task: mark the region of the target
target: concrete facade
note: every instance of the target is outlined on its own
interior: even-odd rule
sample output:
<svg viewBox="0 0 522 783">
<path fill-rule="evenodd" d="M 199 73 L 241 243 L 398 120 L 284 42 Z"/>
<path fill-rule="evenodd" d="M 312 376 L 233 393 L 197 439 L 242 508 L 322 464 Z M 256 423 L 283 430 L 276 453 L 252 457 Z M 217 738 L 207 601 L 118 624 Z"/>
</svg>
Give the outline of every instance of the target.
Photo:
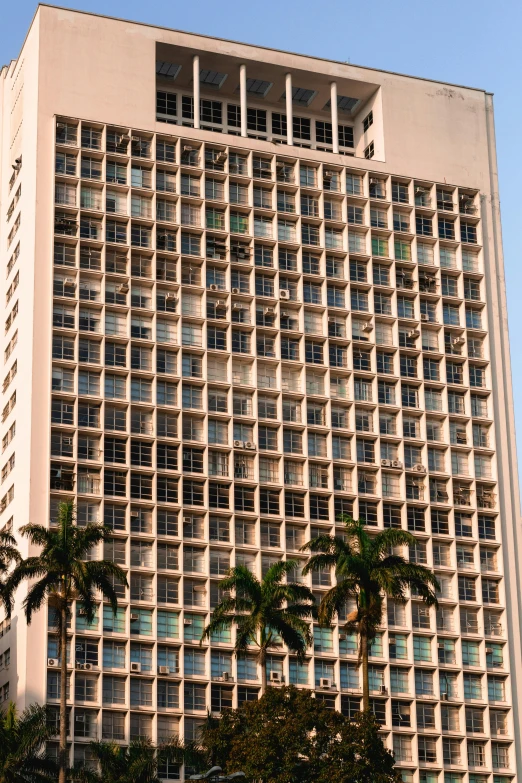
<svg viewBox="0 0 522 783">
<path fill-rule="evenodd" d="M 227 635 L 200 649 L 200 633 L 218 596 L 218 581 L 230 565 L 244 561 L 260 575 L 275 558 L 302 557 L 298 547 L 319 530 L 333 532 L 340 512 L 365 518 L 370 527 L 403 526 L 418 539 L 410 558 L 433 567 L 442 584 L 439 611 L 425 611 L 414 596 L 403 606 L 387 605 L 387 622 L 371 656 L 373 705 L 405 780 L 423 783 L 508 783 L 520 767 L 520 516 L 492 103 L 492 95 L 476 90 L 41 5 L 18 58 L 0 72 L 0 261 L 6 270 L 0 526 L 16 529 L 28 521 L 51 525 L 59 500 L 74 498 L 80 521 L 99 518 L 115 530 L 105 552 L 129 571 L 129 586 L 116 619 L 101 606 L 96 624 L 88 629 L 77 607 L 71 632 L 71 760 L 88 762 L 91 737 L 125 740 L 145 733 L 158 741 L 177 731 L 192 738 L 205 714 L 259 695 L 260 675 L 253 660 L 235 661 Z M 53 620 L 42 611 L 28 629 L 18 610 L 0 637 L 2 699 L 57 704 L 57 659 Z M 354 638 L 318 628 L 306 667 L 277 647 L 269 662 L 270 678 L 316 689 L 317 697 L 348 714 L 359 708 L 361 692 Z M 334 577 L 318 573 L 309 583 L 319 597 Z M 178 779 L 183 770 L 165 768 L 164 779 Z"/>
</svg>

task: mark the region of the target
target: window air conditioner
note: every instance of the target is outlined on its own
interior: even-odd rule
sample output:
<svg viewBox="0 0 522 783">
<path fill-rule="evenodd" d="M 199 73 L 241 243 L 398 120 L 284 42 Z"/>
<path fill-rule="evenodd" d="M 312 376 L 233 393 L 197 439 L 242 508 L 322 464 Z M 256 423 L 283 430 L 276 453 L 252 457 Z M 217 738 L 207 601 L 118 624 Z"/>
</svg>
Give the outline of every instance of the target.
<svg viewBox="0 0 522 783">
<path fill-rule="evenodd" d="M 441 701 L 447 701 L 448 699 L 448 694 L 446 693 L 441 693 L 440 697 Z"/>
<path fill-rule="evenodd" d="M 118 293 L 126 294 L 129 292 L 129 288 L 128 284 L 121 284 L 118 289 Z"/>
<path fill-rule="evenodd" d="M 229 681 L 230 676 L 229 673 L 230 672 L 223 672 L 222 674 L 222 678 L 225 682 Z"/>
<path fill-rule="evenodd" d="M 280 683 L 281 681 L 281 675 L 276 671 L 271 671 L 270 674 L 270 682 Z"/>
<path fill-rule="evenodd" d="M 365 332 L 371 332 L 373 329 L 373 327 L 371 323 L 367 322 L 362 327 L 362 331 Z"/>
<path fill-rule="evenodd" d="M 136 673 L 141 673 L 141 663 L 139 662 L 131 662 L 130 665 L 130 671 Z"/>
<path fill-rule="evenodd" d="M 158 669 L 158 673 L 161 675 L 166 675 L 170 674 L 170 668 L 167 666 L 159 666 Z"/>
<path fill-rule="evenodd" d="M 184 620 L 183 622 L 185 626 L 190 626 L 194 623 L 193 622 L 192 620 L 188 618 L 184 618 Z"/>
<path fill-rule="evenodd" d="M 332 682 L 330 678 L 320 678 L 319 682 L 319 686 L 322 688 L 328 689 L 332 687 Z"/>
<path fill-rule="evenodd" d="M 388 691 L 387 687 L 385 685 L 381 685 L 380 687 L 379 685 L 379 693 L 382 695 L 387 695 Z"/>
<path fill-rule="evenodd" d="M 427 322 L 429 321 L 429 317 L 427 313 L 421 313 L 421 321 Z"/>
<path fill-rule="evenodd" d="M 452 344 L 454 345 L 461 346 L 465 344 L 465 340 L 463 337 L 459 336 L 460 337 L 456 337 L 452 340 Z"/>
<path fill-rule="evenodd" d="M 416 338 L 420 336 L 420 332 L 417 330 L 412 330 L 407 333 L 407 337 L 410 338 Z"/>
<path fill-rule="evenodd" d="M 136 613 L 131 613 L 130 616 L 130 620 L 131 622 L 135 622 L 139 621 L 139 615 Z"/>
</svg>

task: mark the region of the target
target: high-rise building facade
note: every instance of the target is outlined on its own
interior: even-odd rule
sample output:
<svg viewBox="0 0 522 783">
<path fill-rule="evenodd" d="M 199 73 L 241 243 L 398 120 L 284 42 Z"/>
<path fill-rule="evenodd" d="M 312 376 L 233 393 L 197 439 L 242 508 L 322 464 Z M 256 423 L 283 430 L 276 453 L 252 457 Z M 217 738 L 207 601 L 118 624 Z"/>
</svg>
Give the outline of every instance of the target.
<svg viewBox="0 0 522 783">
<path fill-rule="evenodd" d="M 370 531 L 390 527 L 410 530 L 417 543 L 404 555 L 435 570 L 441 586 L 438 610 L 428 609 L 413 595 L 404 605 L 387 601 L 385 624 L 371 648 L 371 703 L 405 780 L 414 783 L 511 783 L 521 765 L 520 518 L 491 94 L 476 90 L 40 5 L 19 57 L 0 72 L 0 260 L 4 310 L 0 527 L 16 529 L 29 520 L 52 526 L 60 500 L 76 502 L 79 524 L 101 519 L 115 534 L 93 557 L 111 557 L 129 573 L 116 617 L 102 602 L 92 626 L 75 606 L 70 631 L 70 761 L 87 762 L 92 737 L 125 741 L 145 734 L 157 742 L 177 732 L 192 739 L 206 714 L 259 697 L 261 674 L 254 658 L 235 660 L 228 632 L 200 646 L 201 633 L 219 597 L 219 581 L 233 564 L 244 563 L 260 577 L 272 562 L 289 557 L 306 562 L 300 546 L 319 532 L 341 532 L 339 515 L 364 519 Z M 0 630 L 1 699 L 58 705 L 58 639 L 52 614 L 42 610 L 27 628 L 20 605 Z M 315 689 L 317 698 L 349 715 L 359 709 L 362 698 L 356 639 L 342 630 L 343 617 L 330 629 L 314 628 L 314 644 L 304 665 L 278 646 L 268 659 L 269 680 Z M 335 577 L 328 571 L 304 578 L 299 564 L 293 577 L 308 582 L 319 599 Z M 184 771 L 165 766 L 163 779 L 177 780 Z"/>
</svg>

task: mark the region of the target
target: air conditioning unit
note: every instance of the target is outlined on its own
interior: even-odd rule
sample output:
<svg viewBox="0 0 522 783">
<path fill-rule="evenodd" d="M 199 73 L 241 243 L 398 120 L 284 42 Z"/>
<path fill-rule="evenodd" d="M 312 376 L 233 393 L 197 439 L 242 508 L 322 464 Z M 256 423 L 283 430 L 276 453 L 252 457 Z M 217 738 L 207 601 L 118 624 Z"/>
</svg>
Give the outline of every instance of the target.
<svg viewBox="0 0 522 783">
<path fill-rule="evenodd" d="M 224 160 L 226 160 L 227 156 L 226 152 L 224 150 L 220 150 L 214 159 L 215 162 L 220 162 Z"/>
<path fill-rule="evenodd" d="M 118 288 L 118 292 L 123 294 L 127 294 L 129 292 L 129 288 L 128 284 L 121 284 Z"/>
<path fill-rule="evenodd" d="M 424 313 L 421 313 L 421 321 L 426 322 L 430 321 L 429 320 L 429 318 L 428 314 Z"/>
<path fill-rule="evenodd" d="M 240 293 L 240 289 L 236 287 L 234 287 L 231 289 L 231 293 L 234 294 L 238 294 Z"/>
<path fill-rule="evenodd" d="M 130 513 L 130 517 L 133 518 L 138 518 L 139 516 L 139 512 L 135 510 L 132 510 Z"/>
<path fill-rule="evenodd" d="M 185 153 L 189 153 L 195 150 L 195 148 L 189 145 L 184 145 L 182 149 L 182 152 Z"/>
<path fill-rule="evenodd" d="M 347 636 L 346 633 L 339 633 L 339 640 L 342 641 L 346 640 Z"/>
<path fill-rule="evenodd" d="M 55 668 L 59 666 L 59 660 L 56 658 L 48 658 L 47 663 L 48 666 L 51 667 Z"/>
<path fill-rule="evenodd" d="M 263 312 L 264 312 L 265 315 L 270 315 L 275 314 L 275 308 L 273 307 L 265 307 Z"/>
<path fill-rule="evenodd" d="M 176 298 L 174 294 L 172 293 L 167 293 L 166 296 L 166 300 L 168 301 L 172 301 L 176 302 Z"/>
<path fill-rule="evenodd" d="M 135 622 L 139 621 L 139 615 L 136 613 L 131 613 L 130 616 L 130 622 Z"/>
<path fill-rule="evenodd" d="M 192 517 L 190 516 L 184 516 L 183 518 L 183 522 L 189 524 L 192 522 Z"/>
<path fill-rule="evenodd" d="M 188 618 L 184 618 L 184 620 L 183 622 L 185 626 L 190 626 L 194 623 L 193 622 L 192 620 Z"/>
<path fill-rule="evenodd" d="M 380 687 L 379 685 L 379 693 L 382 695 L 387 695 L 388 691 L 388 689 L 385 685 L 381 685 Z"/>
<path fill-rule="evenodd" d="M 88 662 L 87 662 L 83 664 L 82 668 L 86 671 L 92 671 L 94 668 L 93 664 Z"/>
<path fill-rule="evenodd" d="M 494 651 L 493 648 L 485 648 L 486 655 L 487 654 L 493 654 Z"/>
<path fill-rule="evenodd" d="M 280 673 L 275 671 L 271 671 L 270 674 L 270 682 L 281 683 L 282 679 Z"/>
<path fill-rule="evenodd" d="M 75 721 L 80 723 L 84 723 L 85 721 L 85 715 L 81 714 L 77 714 L 76 716 L 75 714 Z"/>
<path fill-rule="evenodd" d="M 286 289 L 281 289 L 279 292 L 279 296 L 281 300 L 289 300 L 290 298 L 290 291 Z"/>
<path fill-rule="evenodd" d="M 255 450 L 256 448 L 256 444 L 253 442 L 248 441 L 244 443 L 244 447 L 247 449 L 251 450 Z"/>
<path fill-rule="evenodd" d="M 448 694 L 446 693 L 441 693 L 440 697 L 441 701 L 447 701 L 448 699 Z"/>
<path fill-rule="evenodd" d="M 410 338 L 416 338 L 420 336 L 420 332 L 417 330 L 412 330 L 407 333 L 407 337 Z"/>
<path fill-rule="evenodd" d="M 218 308 L 222 308 L 226 307 L 226 301 L 224 300 L 216 300 L 215 303 L 215 307 Z"/>
<path fill-rule="evenodd" d="M 222 672 L 222 678 L 225 682 L 229 681 L 230 677 L 229 672 Z"/>
<path fill-rule="evenodd" d="M 362 327 L 362 331 L 365 332 L 369 332 L 373 331 L 373 326 L 371 323 L 367 322 Z"/>
<path fill-rule="evenodd" d="M 461 346 L 465 344 L 465 338 L 464 338 L 460 336 L 459 337 L 455 337 L 452 341 L 453 346 L 454 345 Z"/>
<path fill-rule="evenodd" d="M 236 448 L 244 448 L 244 441 L 240 440 L 234 440 L 233 442 L 233 446 Z"/>
<path fill-rule="evenodd" d="M 319 683 L 319 687 L 321 688 L 330 689 L 332 686 L 332 682 L 330 678 L 320 678 Z"/>
<path fill-rule="evenodd" d="M 384 467 L 391 467 L 392 463 L 392 461 L 388 459 L 381 459 L 381 466 Z"/>
<path fill-rule="evenodd" d="M 399 460 L 393 460 L 391 465 L 393 468 L 402 469 L 403 466 L 401 461 Z"/>
<path fill-rule="evenodd" d="M 330 170 L 325 170 L 323 174 L 324 178 L 327 179 L 331 179 L 334 177 L 335 173 L 334 171 Z"/>
<path fill-rule="evenodd" d="M 130 671 L 134 673 L 141 673 L 141 663 L 139 662 L 131 662 L 130 665 Z"/>
<path fill-rule="evenodd" d="M 161 675 L 166 675 L 170 674 L 170 668 L 167 666 L 159 666 L 158 669 L 158 673 Z"/>
<path fill-rule="evenodd" d="M 423 464 L 417 463 L 414 465 L 413 466 L 413 470 L 419 473 L 425 474 L 426 473 L 426 469 Z"/>
<path fill-rule="evenodd" d="M 209 287 L 209 289 L 213 291 L 217 291 L 218 290 L 218 286 L 215 284 L 210 284 Z"/>
</svg>

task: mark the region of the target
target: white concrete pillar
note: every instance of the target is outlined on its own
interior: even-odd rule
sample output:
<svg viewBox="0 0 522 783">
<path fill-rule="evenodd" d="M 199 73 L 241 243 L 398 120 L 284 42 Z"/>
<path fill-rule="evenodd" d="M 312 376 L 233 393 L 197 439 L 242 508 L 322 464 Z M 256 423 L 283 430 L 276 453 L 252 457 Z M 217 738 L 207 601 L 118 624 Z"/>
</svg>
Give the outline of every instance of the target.
<svg viewBox="0 0 522 783">
<path fill-rule="evenodd" d="M 293 114 L 292 91 L 292 77 L 290 73 L 287 73 L 285 79 L 286 108 L 287 130 L 287 145 L 293 145 Z"/>
<path fill-rule="evenodd" d="M 243 63 L 240 67 L 240 102 L 241 124 L 241 137 L 247 137 L 247 88 L 246 67 Z"/>
<path fill-rule="evenodd" d="M 194 124 L 194 128 L 199 129 L 200 127 L 200 75 L 199 56 L 194 54 L 193 61 L 193 104 Z"/>
<path fill-rule="evenodd" d="M 336 82 L 331 82 L 331 119 L 332 129 L 333 153 L 339 153 L 339 145 L 338 122 L 338 105 L 337 86 Z"/>
</svg>

